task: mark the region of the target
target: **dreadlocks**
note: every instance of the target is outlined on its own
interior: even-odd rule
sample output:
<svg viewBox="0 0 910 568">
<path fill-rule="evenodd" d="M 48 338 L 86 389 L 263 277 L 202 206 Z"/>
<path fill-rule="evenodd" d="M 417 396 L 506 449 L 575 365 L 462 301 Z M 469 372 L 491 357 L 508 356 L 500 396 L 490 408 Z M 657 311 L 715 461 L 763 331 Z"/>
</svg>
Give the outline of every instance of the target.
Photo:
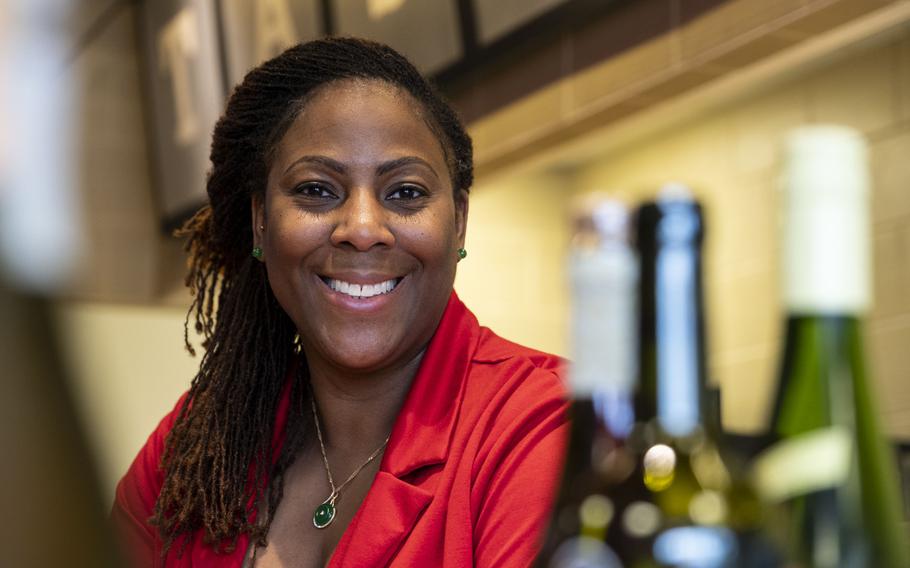
<svg viewBox="0 0 910 568">
<path fill-rule="evenodd" d="M 254 542 L 263 546 L 272 517 L 282 496 L 282 477 L 305 441 L 308 428 L 303 409 L 308 402 L 307 370 L 294 325 L 272 294 L 263 265 L 252 257 L 251 199 L 264 196 L 271 152 L 317 89 L 333 82 L 349 79 L 378 80 L 398 87 L 412 95 L 444 150 L 454 188 L 468 190 L 472 182 L 472 143 L 455 113 L 405 58 L 387 46 L 364 40 L 333 37 L 298 45 L 249 72 L 230 97 L 225 112 L 215 127 L 210 155 L 212 167 L 207 180 L 208 203 L 177 234 L 185 238 L 189 261 L 186 283 L 194 296 L 186 320 L 185 338 L 188 351 L 195 352 L 189 342 L 189 322 L 203 338 L 204 356 L 166 442 L 161 465 L 165 477 L 152 520 L 162 534 L 165 552 L 175 543 L 204 527 L 206 542 L 226 551 L 233 550 L 241 533 L 249 533 Z M 274 432 L 277 407 L 293 367 L 298 368 L 290 385 L 290 410 L 282 432 Z M 251 523 L 251 516 L 265 498 L 268 502 L 259 519 Z"/>
</svg>

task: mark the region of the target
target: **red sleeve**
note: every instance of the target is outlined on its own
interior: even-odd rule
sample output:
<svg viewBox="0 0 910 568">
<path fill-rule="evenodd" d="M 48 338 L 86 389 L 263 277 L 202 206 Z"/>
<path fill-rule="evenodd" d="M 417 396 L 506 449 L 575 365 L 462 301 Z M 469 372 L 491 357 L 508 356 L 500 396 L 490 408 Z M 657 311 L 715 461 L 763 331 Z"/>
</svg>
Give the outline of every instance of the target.
<svg viewBox="0 0 910 568">
<path fill-rule="evenodd" d="M 112 522 L 121 539 L 129 557 L 133 560 L 136 567 L 152 567 L 158 565 L 161 549 L 161 541 L 155 528 L 149 524 L 149 519 L 153 514 L 156 501 L 163 484 L 164 476 L 159 466 L 164 449 L 164 442 L 174 423 L 185 398 L 185 393 L 180 399 L 174 409 L 162 419 L 134 460 L 127 472 L 117 485 L 111 516 Z"/>
<path fill-rule="evenodd" d="M 521 409 L 496 436 L 491 437 L 491 446 L 476 481 L 475 489 L 480 492 L 478 514 L 475 526 L 475 566 L 479 568 L 526 567 L 533 564 L 551 517 L 553 502 L 561 477 L 568 436 L 566 405 L 559 379 L 551 371 L 537 371 L 550 377 L 537 388 L 526 390 L 513 407 Z"/>
</svg>

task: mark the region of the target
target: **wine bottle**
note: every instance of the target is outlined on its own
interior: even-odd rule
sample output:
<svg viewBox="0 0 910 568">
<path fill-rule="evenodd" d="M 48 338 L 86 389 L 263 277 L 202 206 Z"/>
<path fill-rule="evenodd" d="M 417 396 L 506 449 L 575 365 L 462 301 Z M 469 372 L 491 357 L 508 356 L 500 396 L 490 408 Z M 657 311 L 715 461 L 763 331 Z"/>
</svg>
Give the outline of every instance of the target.
<svg viewBox="0 0 910 568">
<path fill-rule="evenodd" d="M 704 319 L 702 315 L 701 254 L 703 223 L 700 208 L 679 185 L 665 188 L 658 200 L 640 207 L 636 221 L 639 270 L 635 271 L 628 239 L 613 239 L 614 254 L 625 262 L 615 262 L 610 270 L 593 271 L 590 258 L 573 251 L 573 338 L 575 365 L 572 375 L 572 428 L 567 465 L 553 523 L 545 547 L 544 565 L 562 568 L 572 566 L 683 566 L 695 568 L 772 565 L 758 547 L 750 547 L 752 563 L 740 553 L 746 536 L 758 522 L 757 502 L 730 473 L 714 440 L 715 430 L 705 425 L 703 393 L 705 389 Z M 633 277 L 641 276 L 636 295 Z M 628 312 L 638 305 L 637 318 Z M 638 336 L 637 348 L 629 339 Z"/>
<path fill-rule="evenodd" d="M 861 318 L 870 305 L 870 283 L 868 209 L 869 180 L 866 145 L 860 134 L 844 127 L 813 126 L 795 130 L 788 139 L 783 184 L 783 289 L 786 313 L 785 340 L 771 425 L 780 441 L 757 460 L 755 469 L 758 486 L 767 499 L 784 505 L 789 520 L 786 531 L 790 555 L 804 567 L 910 567 L 910 550 L 901 520 L 896 464 L 881 432 L 863 350 Z"/>
<path fill-rule="evenodd" d="M 638 276 L 638 261 L 631 245 L 630 212 L 623 203 L 593 194 L 577 205 L 568 269 L 572 294 L 571 326 L 572 362 L 569 377 L 571 404 L 569 412 L 572 425 L 564 475 L 555 510 L 538 565 L 562 568 L 584 566 L 621 567 L 620 560 L 606 542 L 607 530 L 616 511 L 621 511 L 631 494 L 611 491 L 631 478 L 635 468 L 635 458 L 625 445 L 634 423 L 633 399 L 637 373 L 636 299 Z"/>
<path fill-rule="evenodd" d="M 729 523 L 744 506 L 714 437 L 716 432 L 706 424 L 706 355 L 701 268 L 704 225 L 701 209 L 684 186 L 672 185 L 665 187 L 657 201 L 643 205 L 637 215 L 637 246 L 641 262 L 639 337 L 640 380 L 635 405 L 638 421 L 631 441 L 640 457 L 640 475 L 647 491 L 646 498 L 628 505 L 627 516 L 614 530 L 614 539 L 642 543 L 637 549 L 649 549 L 649 556 L 624 558 L 628 565 L 715 567 L 741 565 L 739 531 Z M 631 511 L 650 510 L 655 520 L 646 532 L 632 522 Z"/>
</svg>

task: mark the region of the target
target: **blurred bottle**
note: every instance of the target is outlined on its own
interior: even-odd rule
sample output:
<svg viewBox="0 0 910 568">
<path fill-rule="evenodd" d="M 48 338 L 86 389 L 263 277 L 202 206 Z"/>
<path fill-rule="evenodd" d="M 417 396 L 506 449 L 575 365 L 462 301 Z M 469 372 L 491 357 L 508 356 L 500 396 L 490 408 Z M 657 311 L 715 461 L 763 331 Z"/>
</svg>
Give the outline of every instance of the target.
<svg viewBox="0 0 910 568">
<path fill-rule="evenodd" d="M 910 567 L 910 550 L 901 520 L 896 465 L 878 426 L 873 393 L 867 375 L 860 322 L 870 303 L 868 203 L 869 184 L 866 145 L 860 134 L 842 127 L 817 126 L 798 129 L 788 139 L 783 196 L 784 218 L 784 297 L 787 311 L 786 337 L 771 428 L 782 440 L 759 458 L 756 464 L 757 485 L 770 501 L 784 503 L 789 523 L 780 523 L 793 558 L 802 566 L 851 568 L 856 567 Z"/>
<path fill-rule="evenodd" d="M 66 370 L 60 357 L 50 304 L 46 299 L 9 286 L 4 273 L 0 272 L 0 360 L 4 368 L 0 385 L 0 449 L 5 461 L 0 473 L 0 494 L 4 515 L 0 523 L 0 545 L 4 551 L 0 566 L 23 567 L 111 568 L 125 566 L 115 538 L 107 522 L 107 505 L 101 494 L 92 454 L 75 409 Z"/>
<path fill-rule="evenodd" d="M 626 205 L 593 194 L 577 206 L 568 268 L 572 294 L 572 364 L 570 378 L 572 428 L 565 471 L 553 518 L 538 565 L 563 568 L 589 566 L 612 567 L 623 566 L 606 542 L 607 532 L 615 514 L 621 512 L 634 494 L 628 491 L 615 491 L 629 481 L 635 469 L 635 457 L 625 445 L 634 423 L 633 399 L 637 372 L 637 337 L 636 324 L 638 261 L 631 245 L 630 215 Z"/>
<path fill-rule="evenodd" d="M 637 243 L 641 269 L 636 269 L 635 254 L 630 245 L 627 216 L 619 214 L 615 205 L 603 205 L 591 215 L 593 231 L 577 230 L 572 258 L 573 301 L 572 431 L 565 475 L 541 564 L 558 568 L 674 566 L 693 568 L 718 568 L 730 566 L 774 566 L 774 561 L 761 547 L 751 544 L 761 521 L 761 511 L 753 492 L 728 469 L 717 445 L 705 395 L 704 319 L 702 315 L 701 254 L 703 227 L 701 210 L 683 187 L 666 187 L 658 201 L 641 206 L 637 216 Z M 608 218 L 623 219 L 614 223 L 597 222 Z"/>
<path fill-rule="evenodd" d="M 644 204 L 637 215 L 637 245 L 641 261 L 640 310 L 640 381 L 636 402 L 637 423 L 630 444 L 639 452 L 641 479 L 648 492 L 647 498 L 630 505 L 614 532 L 614 539 L 639 543 L 634 552 L 650 552 L 651 561 L 645 555 L 628 556 L 627 566 L 681 566 L 692 568 L 739 566 L 775 566 L 779 560 L 762 536 L 762 509 L 750 485 L 723 455 L 719 442 L 719 412 L 706 384 L 707 371 L 702 286 L 702 250 L 704 223 L 701 208 L 683 185 L 667 185 L 656 202 Z M 647 511 L 654 520 L 645 528 L 631 512 Z"/>
</svg>

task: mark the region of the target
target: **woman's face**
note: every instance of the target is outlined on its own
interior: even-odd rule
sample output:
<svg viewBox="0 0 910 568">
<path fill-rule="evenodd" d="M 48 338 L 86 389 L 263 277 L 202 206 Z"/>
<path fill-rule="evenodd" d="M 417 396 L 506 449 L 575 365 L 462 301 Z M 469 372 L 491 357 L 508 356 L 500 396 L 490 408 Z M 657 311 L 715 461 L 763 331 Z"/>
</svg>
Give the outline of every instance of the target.
<svg viewBox="0 0 910 568">
<path fill-rule="evenodd" d="M 315 94 L 278 144 L 270 170 L 264 201 L 253 199 L 254 242 L 262 248 L 270 285 L 280 304 L 296 324 L 310 365 L 322 364 L 353 373 L 372 372 L 404 366 L 422 351 L 434 332 L 452 289 L 459 247 L 463 247 L 467 209 L 466 193 L 455 196 L 441 143 L 423 119 L 417 102 L 408 93 L 379 81 L 350 80 L 328 85 Z"/>
</svg>

